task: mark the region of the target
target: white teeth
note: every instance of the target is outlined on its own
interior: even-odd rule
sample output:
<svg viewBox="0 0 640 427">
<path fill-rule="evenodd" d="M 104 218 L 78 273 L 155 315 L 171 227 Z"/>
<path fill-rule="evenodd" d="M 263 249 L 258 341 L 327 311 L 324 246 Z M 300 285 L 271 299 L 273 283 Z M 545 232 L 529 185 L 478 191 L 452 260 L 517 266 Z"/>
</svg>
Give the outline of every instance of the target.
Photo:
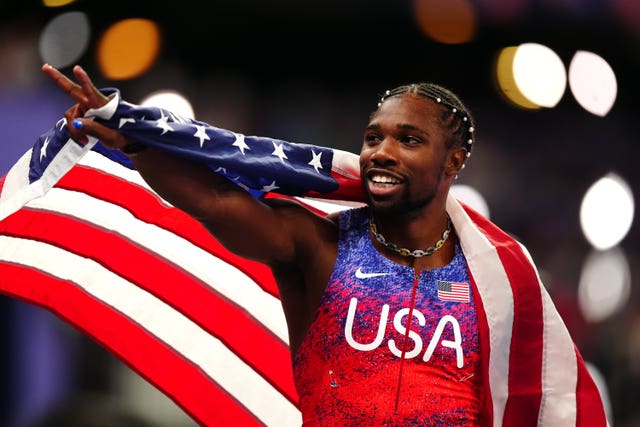
<svg viewBox="0 0 640 427">
<path fill-rule="evenodd" d="M 388 176 L 382 175 L 375 175 L 371 177 L 371 181 L 378 183 L 391 184 L 395 184 L 399 182 L 397 179 Z"/>
</svg>

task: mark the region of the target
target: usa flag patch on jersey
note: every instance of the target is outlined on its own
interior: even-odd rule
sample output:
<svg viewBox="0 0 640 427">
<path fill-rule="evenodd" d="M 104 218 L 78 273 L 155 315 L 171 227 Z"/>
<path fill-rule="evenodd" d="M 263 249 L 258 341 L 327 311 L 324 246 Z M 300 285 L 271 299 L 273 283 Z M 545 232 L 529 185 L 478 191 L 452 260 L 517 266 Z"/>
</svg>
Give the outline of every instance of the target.
<svg viewBox="0 0 640 427">
<path fill-rule="evenodd" d="M 439 299 L 444 301 L 463 302 L 470 302 L 470 295 L 469 284 L 465 282 L 454 282 L 438 280 L 437 283 L 437 294 Z"/>
</svg>

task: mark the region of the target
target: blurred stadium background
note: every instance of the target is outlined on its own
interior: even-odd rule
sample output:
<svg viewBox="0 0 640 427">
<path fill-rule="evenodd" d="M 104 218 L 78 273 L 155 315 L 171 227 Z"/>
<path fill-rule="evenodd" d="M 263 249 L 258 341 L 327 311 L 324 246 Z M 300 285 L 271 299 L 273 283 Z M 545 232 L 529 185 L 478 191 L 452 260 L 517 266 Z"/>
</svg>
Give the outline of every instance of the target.
<svg viewBox="0 0 640 427">
<path fill-rule="evenodd" d="M 229 0 L 164 2 L 36 0 L 22 1 L 1 0 L 0 5 L 0 120 L 3 140 L 0 146 L 0 175 L 4 175 L 36 138 L 58 120 L 71 103 L 39 72 L 44 61 L 70 74 L 73 64 L 80 64 L 93 76 L 98 87 L 117 86 L 128 100 L 136 103 L 155 102 L 214 125 L 247 134 L 331 146 L 358 153 L 364 127 L 382 92 L 403 83 L 430 79 L 449 87 L 461 96 L 476 117 L 477 146 L 455 189 L 528 247 L 559 310 L 585 359 L 601 382 L 612 426 L 640 426 L 640 295 L 640 230 L 634 209 L 640 187 L 638 120 L 640 111 L 640 3 L 636 0 L 322 0 Z M 194 423 L 166 399 L 98 346 L 45 311 L 2 296 L 0 300 L 0 426 L 26 427 L 73 396 L 97 396 L 101 401 L 112 400 L 154 426 L 188 426 Z"/>
</svg>

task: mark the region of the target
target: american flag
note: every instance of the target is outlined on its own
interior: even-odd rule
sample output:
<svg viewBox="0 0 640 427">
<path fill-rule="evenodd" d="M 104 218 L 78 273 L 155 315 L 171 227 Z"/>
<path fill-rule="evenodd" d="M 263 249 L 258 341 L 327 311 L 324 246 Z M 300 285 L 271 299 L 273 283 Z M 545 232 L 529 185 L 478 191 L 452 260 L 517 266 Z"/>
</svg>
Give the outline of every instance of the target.
<svg viewBox="0 0 640 427">
<path fill-rule="evenodd" d="M 196 422 L 204 426 L 242 425 L 297 426 L 302 422 L 292 377 L 286 325 L 275 282 L 268 267 L 228 253 L 199 223 L 158 196 L 135 171 L 127 158 L 93 140 L 83 147 L 70 140 L 63 120 L 40 137 L 0 182 L 0 292 L 47 309 L 97 341 L 182 407 Z M 450 196 L 446 205 L 469 265 L 478 310 L 485 394 L 483 425 L 603 426 L 607 424 L 599 393 L 523 246 L 486 219 Z M 210 165 L 211 169 L 225 174 L 258 197 L 272 197 L 275 191 L 294 198 L 320 214 L 358 204 L 361 194 L 356 155 L 323 147 L 241 135 L 181 117 L 157 108 L 144 108 L 121 101 L 117 95 L 111 113 L 95 112 L 97 119 L 143 142 Z"/>
<path fill-rule="evenodd" d="M 274 279 L 266 266 L 235 256 L 224 249 L 198 222 L 163 200 L 144 182 L 125 156 L 93 141 L 84 148 L 69 139 L 65 121 L 61 120 L 32 147 L 0 182 L 0 287 L 3 293 L 48 309 L 99 342 L 170 397 L 202 425 L 299 425 L 301 420 L 290 367 L 287 330 Z M 307 199 L 301 201 L 320 213 L 349 206 Z M 251 189 L 257 197 L 263 196 L 262 180 L 253 177 L 237 179 L 238 184 Z M 285 152 L 292 158 L 306 151 L 312 161 L 314 150 L 295 146 Z M 317 188 L 331 182 L 330 157 L 323 164 L 328 167 Z M 316 158 L 332 156 L 332 150 L 315 148 Z M 255 138 L 245 138 L 254 152 Z M 260 139 L 273 148 L 273 139 Z M 316 173 L 314 164 L 307 168 Z"/>
<path fill-rule="evenodd" d="M 444 301 L 465 302 L 469 302 L 470 300 L 469 284 L 467 283 L 437 280 L 437 294 L 439 299 Z"/>
</svg>

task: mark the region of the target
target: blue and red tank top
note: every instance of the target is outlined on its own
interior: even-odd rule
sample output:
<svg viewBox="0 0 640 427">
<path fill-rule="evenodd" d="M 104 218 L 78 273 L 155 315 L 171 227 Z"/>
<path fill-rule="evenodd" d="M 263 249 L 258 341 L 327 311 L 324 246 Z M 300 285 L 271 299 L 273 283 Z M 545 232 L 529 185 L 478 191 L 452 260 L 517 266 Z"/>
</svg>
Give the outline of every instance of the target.
<svg viewBox="0 0 640 427">
<path fill-rule="evenodd" d="M 304 426 L 474 426 L 478 424 L 481 402 L 480 354 L 476 312 L 465 258 L 457 242 L 453 260 L 443 267 L 420 271 L 395 263 L 381 255 L 374 247 L 368 233 L 370 211 L 366 207 L 342 211 L 339 218 L 340 232 L 337 260 L 313 322 L 294 359 L 294 378 L 299 396 Z"/>
</svg>

